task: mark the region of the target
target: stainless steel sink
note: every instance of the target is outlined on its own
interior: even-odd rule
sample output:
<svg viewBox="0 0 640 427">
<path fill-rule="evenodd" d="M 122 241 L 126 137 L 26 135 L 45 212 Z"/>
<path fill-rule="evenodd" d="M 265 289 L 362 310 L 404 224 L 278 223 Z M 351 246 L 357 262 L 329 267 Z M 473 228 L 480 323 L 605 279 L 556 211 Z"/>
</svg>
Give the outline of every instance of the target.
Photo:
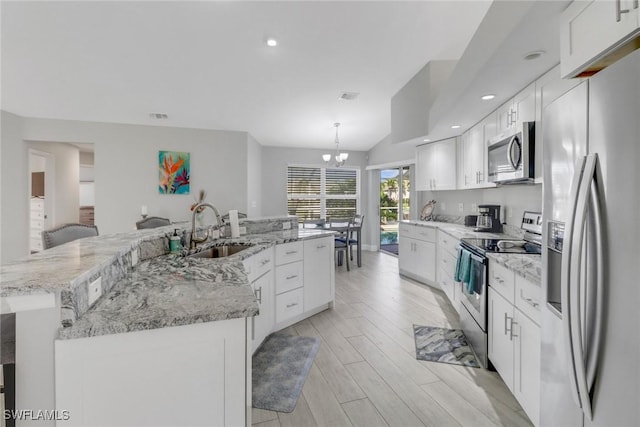
<svg viewBox="0 0 640 427">
<path fill-rule="evenodd" d="M 235 254 L 252 247 L 252 245 L 234 244 L 229 245 L 217 246 L 189 255 L 189 257 L 202 258 L 220 258 L 227 257 L 231 255 Z"/>
</svg>

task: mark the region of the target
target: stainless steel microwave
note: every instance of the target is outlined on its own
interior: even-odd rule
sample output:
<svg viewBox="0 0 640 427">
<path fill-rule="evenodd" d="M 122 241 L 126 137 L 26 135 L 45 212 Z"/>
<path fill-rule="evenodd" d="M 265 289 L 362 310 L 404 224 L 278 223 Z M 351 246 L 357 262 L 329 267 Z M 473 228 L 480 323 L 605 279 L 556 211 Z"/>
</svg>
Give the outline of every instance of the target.
<svg viewBox="0 0 640 427">
<path fill-rule="evenodd" d="M 490 140 L 487 147 L 488 155 L 488 173 L 489 181 L 500 184 L 533 182 L 535 175 L 534 165 L 535 161 L 535 122 L 522 122 L 517 124 L 513 132 L 500 135 Z"/>
</svg>

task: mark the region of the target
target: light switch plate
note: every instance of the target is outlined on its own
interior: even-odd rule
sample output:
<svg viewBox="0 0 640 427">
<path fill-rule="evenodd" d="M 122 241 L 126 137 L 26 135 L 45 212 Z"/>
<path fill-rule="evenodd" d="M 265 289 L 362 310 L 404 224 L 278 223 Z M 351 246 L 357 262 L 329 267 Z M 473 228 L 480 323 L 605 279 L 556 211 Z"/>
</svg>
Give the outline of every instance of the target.
<svg viewBox="0 0 640 427">
<path fill-rule="evenodd" d="M 459 203 L 458 205 L 458 209 L 460 213 L 464 212 L 464 203 Z"/>
<path fill-rule="evenodd" d="M 88 306 L 92 306 L 95 302 L 102 294 L 101 276 L 94 281 L 87 285 L 88 301 Z"/>
<path fill-rule="evenodd" d="M 473 203 L 471 205 L 471 211 L 472 213 L 476 213 L 477 211 L 477 204 Z"/>
<path fill-rule="evenodd" d="M 239 231 L 240 235 L 246 235 L 246 227 L 242 226 L 243 227 L 239 227 Z"/>
<path fill-rule="evenodd" d="M 446 211 L 446 204 L 443 202 L 440 204 L 442 211 Z"/>
</svg>

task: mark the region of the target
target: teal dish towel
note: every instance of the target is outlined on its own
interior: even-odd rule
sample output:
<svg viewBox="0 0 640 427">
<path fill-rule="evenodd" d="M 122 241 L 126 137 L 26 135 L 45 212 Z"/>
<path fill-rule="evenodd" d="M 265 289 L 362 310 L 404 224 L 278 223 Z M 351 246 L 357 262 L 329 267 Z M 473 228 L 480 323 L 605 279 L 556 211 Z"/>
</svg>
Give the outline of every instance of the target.
<svg viewBox="0 0 640 427">
<path fill-rule="evenodd" d="M 471 253 L 459 246 L 458 250 L 458 254 L 455 271 L 455 275 L 454 280 L 460 282 L 469 283 L 471 274 Z"/>
</svg>

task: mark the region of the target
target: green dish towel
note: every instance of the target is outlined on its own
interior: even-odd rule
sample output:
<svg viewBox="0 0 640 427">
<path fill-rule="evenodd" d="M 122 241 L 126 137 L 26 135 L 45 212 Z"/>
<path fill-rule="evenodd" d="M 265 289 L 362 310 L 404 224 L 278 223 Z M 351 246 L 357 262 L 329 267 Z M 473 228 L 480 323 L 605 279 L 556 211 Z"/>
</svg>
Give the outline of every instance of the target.
<svg viewBox="0 0 640 427">
<path fill-rule="evenodd" d="M 458 254 L 455 271 L 455 275 L 454 280 L 457 282 L 469 283 L 471 274 L 471 253 L 459 246 L 458 250 Z"/>
</svg>

